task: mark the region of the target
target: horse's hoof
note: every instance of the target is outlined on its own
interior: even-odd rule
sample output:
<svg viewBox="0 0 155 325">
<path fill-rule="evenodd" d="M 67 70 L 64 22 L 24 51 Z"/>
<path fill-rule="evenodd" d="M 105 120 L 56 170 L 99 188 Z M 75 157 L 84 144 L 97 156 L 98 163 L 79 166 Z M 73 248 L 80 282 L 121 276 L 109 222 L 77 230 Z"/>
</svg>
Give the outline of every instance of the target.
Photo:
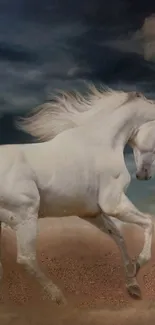
<svg viewBox="0 0 155 325">
<path fill-rule="evenodd" d="M 53 293 L 52 292 L 51 297 L 52 301 L 56 303 L 58 305 L 66 305 L 67 304 L 67 300 L 66 299 L 62 293 L 61 291 L 57 291 Z"/>
<path fill-rule="evenodd" d="M 67 305 L 67 301 L 64 296 L 61 296 L 57 297 L 54 299 L 58 306 L 59 305 Z"/>
<path fill-rule="evenodd" d="M 58 304 L 56 305 L 66 305 L 67 303 L 67 301 L 63 294 L 61 290 L 55 286 L 55 287 L 52 288 L 52 300 Z"/>
<path fill-rule="evenodd" d="M 142 296 L 141 291 L 139 285 L 135 283 L 136 284 L 131 284 L 127 286 L 127 289 L 131 297 L 135 299 L 142 299 Z"/>
<path fill-rule="evenodd" d="M 44 292 L 43 299 L 46 299 L 47 295 L 48 297 L 48 298 L 52 300 L 52 301 L 58 305 L 66 305 L 67 303 L 67 301 L 60 289 L 56 286 L 52 284 L 53 285 L 49 285 L 45 287 L 44 288 Z"/>
</svg>

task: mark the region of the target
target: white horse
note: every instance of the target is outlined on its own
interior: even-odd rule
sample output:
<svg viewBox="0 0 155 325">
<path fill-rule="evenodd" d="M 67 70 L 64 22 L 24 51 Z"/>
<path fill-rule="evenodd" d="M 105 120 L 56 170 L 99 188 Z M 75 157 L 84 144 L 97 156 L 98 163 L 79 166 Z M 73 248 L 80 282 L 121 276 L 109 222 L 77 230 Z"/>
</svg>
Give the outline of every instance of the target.
<svg viewBox="0 0 155 325">
<path fill-rule="evenodd" d="M 65 300 L 62 293 L 53 282 L 47 279 L 40 269 L 36 257 L 37 218 L 43 216 L 66 216 L 77 215 L 82 218 L 89 218 L 93 221 L 100 214 L 103 224 L 103 230 L 109 233 L 118 245 L 122 253 L 126 276 L 126 285 L 130 294 L 140 296 L 140 289 L 135 277 L 139 268 L 151 259 L 151 248 L 153 228 L 152 216 L 140 212 L 130 201 L 124 193 L 130 182 L 130 177 L 124 161 L 123 151 L 126 143 L 130 142 L 133 148 L 139 150 L 144 160 L 140 165 L 141 170 L 137 169 L 140 177 L 150 175 L 148 163 L 148 157 L 154 157 L 155 139 L 154 129 L 155 125 L 155 105 L 141 96 L 137 97 L 135 93 L 113 92 L 99 92 L 94 88 L 87 101 L 77 95 L 77 98 L 67 96 L 58 99 L 61 104 L 60 110 L 62 114 L 56 112 L 56 104 L 52 104 L 52 109 L 44 109 L 20 123 L 21 127 L 30 133 L 48 141 L 41 143 L 22 145 L 6 145 L 0 147 L 0 179 L 2 185 L 0 191 L 0 220 L 14 229 L 17 237 L 17 262 L 23 264 L 29 272 L 35 275 L 54 301 L 60 302 Z M 110 216 L 117 218 L 125 222 L 140 225 L 144 230 L 145 238 L 143 250 L 138 257 L 137 261 L 131 261 L 126 248 L 123 237 Z M 136 157 L 137 168 L 139 168 L 139 161 Z M 50 121 L 50 112 L 53 119 Z M 56 134 L 58 134 L 53 140 L 52 137 Z M 147 141 L 146 147 L 142 144 Z M 145 165 L 145 173 L 142 172 Z"/>
</svg>

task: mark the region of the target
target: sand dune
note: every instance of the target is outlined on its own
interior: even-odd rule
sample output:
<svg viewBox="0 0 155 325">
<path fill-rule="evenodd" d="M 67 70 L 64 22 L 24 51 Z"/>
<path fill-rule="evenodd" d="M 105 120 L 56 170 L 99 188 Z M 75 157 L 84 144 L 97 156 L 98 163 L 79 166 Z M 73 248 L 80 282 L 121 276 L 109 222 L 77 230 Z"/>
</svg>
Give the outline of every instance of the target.
<svg viewBox="0 0 155 325">
<path fill-rule="evenodd" d="M 138 279 L 142 290 L 143 302 L 133 300 L 126 291 L 124 277 L 124 273 L 121 258 L 117 247 L 111 239 L 93 226 L 75 217 L 72 218 L 54 219 L 39 220 L 38 252 L 38 257 L 41 267 L 48 276 L 52 277 L 61 288 L 67 298 L 69 303 L 67 307 L 58 307 L 45 296 L 41 288 L 35 279 L 27 274 L 23 269 L 23 267 L 16 264 L 16 243 L 14 233 L 9 229 L 4 229 L 2 237 L 2 261 L 4 269 L 4 275 L 0 290 L 0 324 L 4 325 L 15 324 L 25 325 L 30 324 L 36 325 L 83 324 L 95 325 L 106 324 L 116 324 L 116 317 L 120 324 L 148 324 L 155 322 L 155 308 L 152 301 L 155 301 L 155 247 L 154 249 L 155 237 L 152 249 L 153 254 L 152 261 L 139 272 Z M 124 234 L 130 254 L 133 257 L 139 254 L 143 244 L 143 233 L 139 227 L 123 226 L 122 230 Z"/>
</svg>

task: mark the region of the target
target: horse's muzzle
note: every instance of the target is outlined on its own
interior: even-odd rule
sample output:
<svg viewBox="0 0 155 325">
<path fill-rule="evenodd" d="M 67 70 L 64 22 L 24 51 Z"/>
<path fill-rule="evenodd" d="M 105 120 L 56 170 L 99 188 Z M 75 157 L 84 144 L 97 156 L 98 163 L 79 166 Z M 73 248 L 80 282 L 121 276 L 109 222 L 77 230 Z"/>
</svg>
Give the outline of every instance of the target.
<svg viewBox="0 0 155 325">
<path fill-rule="evenodd" d="M 139 180 L 147 180 L 151 179 L 151 176 L 146 174 L 142 175 L 141 175 L 138 173 L 136 173 L 136 178 Z"/>
</svg>

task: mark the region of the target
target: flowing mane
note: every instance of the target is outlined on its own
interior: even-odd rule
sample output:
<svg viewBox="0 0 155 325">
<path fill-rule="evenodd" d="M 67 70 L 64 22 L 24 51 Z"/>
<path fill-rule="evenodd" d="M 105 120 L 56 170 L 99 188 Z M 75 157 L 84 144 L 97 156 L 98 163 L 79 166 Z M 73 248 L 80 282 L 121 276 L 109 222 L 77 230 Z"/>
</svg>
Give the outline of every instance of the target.
<svg viewBox="0 0 155 325">
<path fill-rule="evenodd" d="M 123 91 L 115 91 L 109 88 L 102 87 L 98 89 L 93 85 L 88 85 L 89 90 L 86 96 L 82 96 L 79 92 L 66 92 L 60 91 L 49 101 L 43 104 L 38 106 L 34 109 L 31 112 L 27 117 L 23 118 L 19 117 L 15 123 L 17 128 L 28 133 L 42 141 L 50 140 L 60 133 L 67 129 L 74 128 L 83 124 L 90 117 L 96 114 L 99 110 L 104 109 L 116 108 L 128 101 L 133 99 L 136 97 L 144 96 L 139 93 L 133 92 L 128 93 Z"/>
</svg>

